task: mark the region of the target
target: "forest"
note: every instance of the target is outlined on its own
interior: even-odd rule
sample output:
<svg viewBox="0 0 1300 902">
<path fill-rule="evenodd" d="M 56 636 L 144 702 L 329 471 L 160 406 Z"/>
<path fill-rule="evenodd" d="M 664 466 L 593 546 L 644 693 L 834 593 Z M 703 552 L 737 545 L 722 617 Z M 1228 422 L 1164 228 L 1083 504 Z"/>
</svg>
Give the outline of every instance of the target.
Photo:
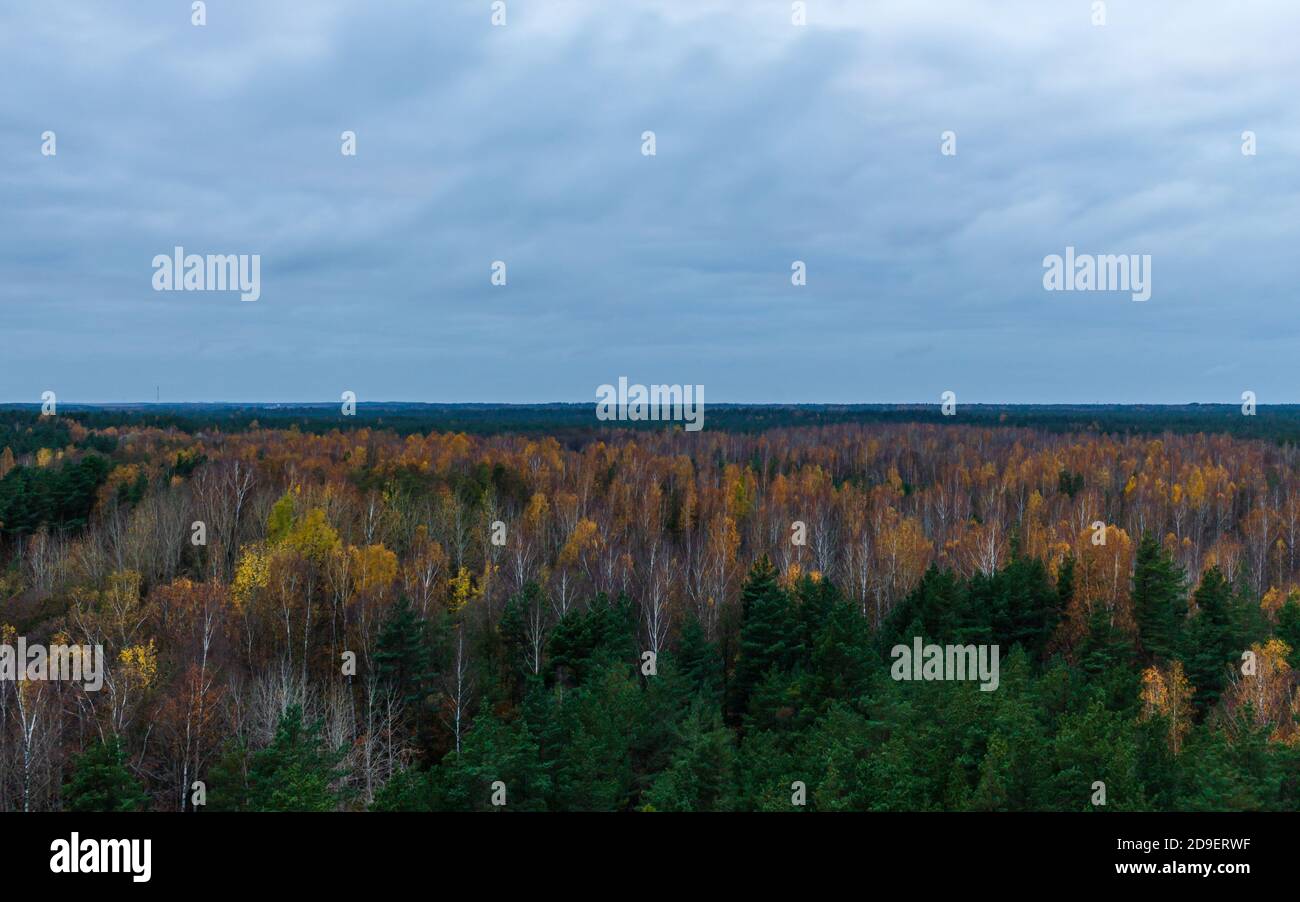
<svg viewBox="0 0 1300 902">
<path fill-rule="evenodd" d="M 99 692 L 74 682 L 0 681 L 0 811 L 1189 811 L 1300 810 L 1300 458 L 1293 411 L 1231 419 L 1224 409 L 993 408 L 951 418 L 908 408 L 720 407 L 702 432 L 596 423 L 589 407 L 359 406 L 356 419 L 329 408 L 62 409 L 57 417 L 14 406 L 0 412 L 0 641 L 102 646 L 106 672 Z M 901 681 L 891 677 L 891 647 L 923 641 L 999 647 L 1002 667 L 995 692 L 968 681 Z"/>
</svg>

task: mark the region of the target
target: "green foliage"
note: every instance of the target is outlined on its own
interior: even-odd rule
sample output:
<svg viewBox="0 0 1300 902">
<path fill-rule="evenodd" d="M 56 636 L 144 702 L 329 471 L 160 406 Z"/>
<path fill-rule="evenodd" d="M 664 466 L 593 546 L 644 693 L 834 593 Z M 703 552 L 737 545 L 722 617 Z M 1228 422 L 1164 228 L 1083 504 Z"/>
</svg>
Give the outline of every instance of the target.
<svg viewBox="0 0 1300 902">
<path fill-rule="evenodd" d="M 1217 703 L 1226 685 L 1230 665 L 1240 654 L 1234 627 L 1232 593 L 1227 581 L 1218 567 L 1211 567 L 1204 575 L 1194 595 L 1196 614 L 1189 619 L 1183 643 L 1182 655 L 1188 680 L 1197 688 L 1193 702 L 1201 717 Z"/>
<path fill-rule="evenodd" d="M 1084 487 L 1084 475 L 1081 473 L 1072 473 L 1068 470 L 1062 469 L 1059 474 L 1058 481 L 1058 491 L 1063 494 L 1067 495 L 1071 498 Z"/>
<path fill-rule="evenodd" d="M 1164 716 L 1146 711 L 1139 697 L 1140 671 L 1165 637 L 1174 643 L 1169 649 L 1211 694 L 1250 625 L 1241 598 L 1216 570 L 1207 572 L 1195 595 L 1196 612 L 1182 629 L 1181 577 L 1158 547 L 1144 541 L 1139 557 L 1142 653 L 1099 607 L 1068 659 L 1052 644 L 1067 591 L 1052 583 L 1040 562 L 1015 557 L 999 572 L 963 579 L 933 567 L 876 634 L 861 610 L 826 580 L 802 579 L 787 589 L 768 560 L 756 562 L 744 584 L 744 613 L 730 657 L 687 616 L 652 676 L 639 670 L 639 625 L 626 598 L 574 606 L 551 630 L 541 675 L 507 662 L 524 656 L 523 612 L 547 600 L 537 585 L 511 599 L 498 631 L 476 639 L 482 689 L 457 752 L 420 738 L 421 754 L 378 789 L 370 808 L 385 811 L 492 811 L 502 791 L 509 811 L 788 811 L 1093 810 L 1097 782 L 1105 783 L 1106 810 L 1293 810 L 1300 801 L 1300 750 L 1270 740 L 1247 705 L 1232 714 L 1210 702 L 1175 754 Z M 327 748 L 319 724 L 305 724 L 300 709 L 290 708 L 265 749 L 231 744 L 206 775 L 211 810 L 334 810 L 347 804 L 341 752 Z M 435 664 L 446 639 L 445 614 L 427 622 L 400 596 L 386 616 L 373 659 L 379 685 L 402 700 L 412 736 L 433 728 L 440 689 Z M 919 635 L 938 643 L 991 643 L 1001 648 L 999 689 L 983 693 L 975 681 L 894 681 L 889 674 L 889 645 Z M 144 800 L 115 745 L 89 750 L 76 764 L 66 797 L 76 810 L 128 810 Z M 1281 607 L 1273 633 L 1290 635 L 1299 613 L 1294 600 Z M 728 663 L 734 674 L 724 708 L 723 685 Z M 807 794 L 802 810 L 792 802 L 799 783 Z"/>
<path fill-rule="evenodd" d="M 525 665 L 524 614 L 547 601 L 540 586 L 530 585 L 509 601 L 499 629 L 481 649 L 486 684 L 498 673 L 501 687 L 486 686 L 458 751 L 421 758 L 378 790 L 371 808 L 389 811 L 489 811 L 503 786 L 509 811 L 792 811 L 796 784 L 807 791 L 803 811 L 1093 810 L 1097 781 L 1105 784 L 1106 810 L 1294 809 L 1300 799 L 1300 750 L 1270 740 L 1246 706 L 1229 719 L 1212 701 L 1175 754 L 1165 717 L 1145 710 L 1139 694 L 1141 670 L 1153 656 L 1180 659 L 1210 693 L 1221 692 L 1232 651 L 1253 628 L 1239 596 L 1217 570 L 1206 572 L 1185 627 L 1181 575 L 1155 543 L 1143 540 L 1135 581 L 1141 649 L 1098 607 L 1068 660 L 1053 641 L 1073 588 L 1068 560 L 1053 584 L 1041 562 L 1015 556 L 998 572 L 965 579 L 933 567 L 875 634 L 863 613 L 826 580 L 802 579 L 787 589 L 767 560 L 756 562 L 743 585 L 744 609 L 729 657 L 689 615 L 652 676 L 640 673 L 638 625 L 627 599 L 598 597 L 572 608 L 551 630 L 541 675 Z M 321 810 L 339 807 L 337 759 L 291 710 L 269 748 L 252 753 L 234 746 L 211 771 L 212 808 Z M 423 620 L 399 597 L 384 624 L 375 658 L 376 676 L 414 711 L 431 712 L 438 690 L 430 662 L 444 629 Z M 889 677 L 889 647 L 918 635 L 936 643 L 994 643 L 1001 649 L 999 689 L 983 693 L 974 681 L 895 681 Z M 1273 633 L 1289 635 L 1300 620 L 1300 605 L 1290 600 L 1279 612 Z M 733 674 L 725 711 L 723 690 L 728 664 Z"/>
<path fill-rule="evenodd" d="M 207 455 L 199 452 L 188 450 L 178 452 L 170 469 L 171 475 L 186 478 L 190 477 L 196 469 L 207 461 Z M 107 453 L 111 453 L 111 447 Z"/>
<path fill-rule="evenodd" d="M 1291 596 L 1278 611 L 1276 636 L 1286 642 L 1291 649 L 1288 662 L 1293 670 L 1300 671 L 1300 599 Z"/>
<path fill-rule="evenodd" d="M 276 501 L 268 517 L 267 532 L 267 542 L 273 545 L 278 544 L 287 538 L 294 525 L 294 500 L 291 493 L 286 493 Z"/>
<path fill-rule="evenodd" d="M 1174 655 L 1179 643 L 1186 615 L 1184 573 L 1150 533 L 1144 533 L 1137 549 L 1134 572 L 1132 598 L 1140 642 L 1148 657 L 1166 659 Z"/>
<path fill-rule="evenodd" d="M 72 763 L 72 774 L 62 793 L 65 810 L 80 812 L 118 812 L 143 810 L 148 805 L 148 797 L 141 783 L 128 770 L 120 740 L 117 736 L 111 736 L 107 740 L 96 742 L 75 758 Z"/>
<path fill-rule="evenodd" d="M 691 690 L 714 706 L 720 706 L 722 701 L 724 661 L 716 645 L 708 641 L 703 627 L 695 616 L 688 616 L 682 628 L 677 652 L 673 656 L 680 670 L 689 683 Z"/>
<path fill-rule="evenodd" d="M 723 725 L 719 711 L 706 705 L 696 704 L 691 709 L 677 730 L 675 751 L 668 766 L 657 776 L 645 797 L 644 810 L 669 811 L 711 811 L 728 809 L 734 789 L 735 748 L 733 734 Z"/>
<path fill-rule="evenodd" d="M 731 689 L 732 694 L 731 707 L 733 717 L 739 717 L 749 710 L 750 696 L 771 669 L 786 669 L 798 660 L 802 651 L 802 632 L 792 600 L 779 583 L 777 570 L 765 555 L 753 565 L 742 588 L 742 622 L 739 644 L 739 656 Z"/>
<path fill-rule="evenodd" d="M 522 698 L 525 683 L 534 670 L 532 666 L 539 663 L 535 641 L 539 644 L 549 617 L 550 602 L 544 589 L 536 582 L 528 581 L 521 591 L 511 596 L 507 601 L 498 627 L 509 694 L 516 703 Z"/>
<path fill-rule="evenodd" d="M 639 659 L 635 639 L 636 618 L 631 602 L 624 596 L 612 602 L 602 595 L 595 598 L 587 610 L 571 609 L 557 624 L 549 640 L 549 673 L 552 679 L 571 685 L 583 682 L 592 668 L 611 660 L 618 660 L 630 663 Z"/>
<path fill-rule="evenodd" d="M 210 810 L 269 811 L 335 811 L 345 799 L 345 794 L 333 787 L 346 775 L 339 765 L 343 757 L 343 751 L 328 748 L 322 735 L 323 722 L 304 723 L 301 707 L 295 705 L 286 710 L 279 721 L 274 737 L 267 747 L 251 752 L 241 744 L 231 745 L 212 769 L 209 780 L 208 800 Z"/>
<path fill-rule="evenodd" d="M 392 689 L 406 705 L 414 707 L 424 704 L 435 676 L 429 624 L 418 616 L 406 596 L 401 595 L 390 610 L 380 633 L 374 658 L 374 667 L 381 684 Z"/>
<path fill-rule="evenodd" d="M 71 442 L 71 432 L 68 418 L 42 415 L 10 409 L 0 409 L 0 448 L 10 447 L 15 455 L 31 454 L 42 448 L 55 449 L 67 447 Z"/>
<path fill-rule="evenodd" d="M 89 454 L 76 461 L 63 461 L 57 468 L 17 467 L 0 480 L 0 530 L 9 534 L 26 534 L 45 526 L 60 530 L 70 530 L 84 526 L 95 503 L 97 490 L 106 479 L 111 467 L 108 459 L 94 454 Z"/>
<path fill-rule="evenodd" d="M 1105 784 L 1107 810 L 1143 810 L 1148 807 L 1138 769 L 1135 721 L 1117 712 L 1108 710 L 1098 701 L 1094 701 L 1084 712 L 1066 714 L 1052 743 L 1055 772 L 1046 788 L 1045 805 L 1056 810 L 1092 811 L 1093 784 L 1099 780 Z"/>
</svg>

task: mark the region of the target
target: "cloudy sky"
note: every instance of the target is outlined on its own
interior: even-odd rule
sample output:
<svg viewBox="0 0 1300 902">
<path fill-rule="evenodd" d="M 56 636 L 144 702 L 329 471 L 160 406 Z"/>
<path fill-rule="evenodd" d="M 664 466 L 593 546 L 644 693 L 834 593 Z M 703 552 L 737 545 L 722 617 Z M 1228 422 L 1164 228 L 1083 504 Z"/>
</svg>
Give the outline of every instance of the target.
<svg viewBox="0 0 1300 902">
<path fill-rule="evenodd" d="M 702 383 L 711 401 L 936 401 L 945 389 L 970 402 L 1237 401 L 1248 388 L 1264 403 L 1299 401 L 1300 59 L 1300 5 L 1291 0 L 1107 0 L 1106 26 L 1094 26 L 1091 0 L 807 0 L 807 26 L 793 26 L 790 0 L 507 0 L 507 25 L 494 28 L 489 0 L 208 0 L 207 26 L 193 27 L 189 0 L 4 0 L 0 5 L 0 401 L 36 401 L 47 388 L 67 402 L 166 400 L 328 401 L 351 389 L 363 400 L 509 401 L 590 400 L 601 382 Z M 1124 293 L 1043 291 L 1043 258 L 1069 246 L 1082 253 L 1151 254 L 1154 291 L 1144 304 Z M 229 292 L 154 292 L 152 259 L 178 246 L 198 254 L 261 254 L 261 300 L 248 304 Z M 506 261 L 508 285 L 490 285 L 492 261 Z M 807 286 L 790 285 L 793 260 L 807 262 Z M 340 153 L 343 131 L 357 133 L 356 157 Z M 1244 130 L 1257 133 L 1258 155 L 1242 155 Z M 43 132 L 57 134 L 57 156 L 41 155 Z M 947 130 L 957 133 L 955 157 L 939 152 Z M 641 154 L 645 130 L 656 132 L 656 156 Z"/>
</svg>

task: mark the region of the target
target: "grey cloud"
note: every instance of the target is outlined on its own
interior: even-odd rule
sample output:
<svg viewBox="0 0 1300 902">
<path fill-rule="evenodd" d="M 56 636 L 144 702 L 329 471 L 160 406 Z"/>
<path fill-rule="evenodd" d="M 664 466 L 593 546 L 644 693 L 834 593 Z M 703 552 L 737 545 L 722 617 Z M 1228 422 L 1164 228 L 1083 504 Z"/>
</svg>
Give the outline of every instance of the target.
<svg viewBox="0 0 1300 902">
<path fill-rule="evenodd" d="M 156 384 L 170 400 L 317 400 L 351 387 L 365 399 L 492 401 L 584 400 L 614 378 L 705 384 L 716 401 L 918 401 L 952 388 L 964 400 L 1044 402 L 1233 400 L 1248 386 L 1266 402 L 1298 401 L 1291 371 L 1299 137 L 1293 88 L 1300 65 L 1277 35 L 1296 32 L 1300 11 L 1291 2 L 1110 4 L 1110 25 L 1091 27 L 1086 4 L 816 0 L 806 29 L 790 27 L 788 2 L 509 0 L 510 25 L 490 28 L 487 3 L 210 2 L 207 28 L 191 27 L 186 3 L 17 0 L 0 11 L 0 356 L 5 362 L 0 401 L 31 401 L 53 386 L 66 401 L 147 400 Z M 195 253 L 261 253 L 263 299 L 244 305 L 233 295 L 152 292 L 150 259 L 180 244 Z M 1145 305 L 1120 294 L 1043 292 L 1041 259 L 1069 245 L 1083 252 L 1152 254 L 1156 291 Z M 357 131 L 359 156 L 339 156 L 339 132 Z M 508 288 L 487 284 L 494 259 L 509 263 Z M 59 133 L 58 158 L 38 155 L 43 130 Z M 808 262 L 808 287 L 789 286 L 792 260 Z M 940 132 L 957 131 L 959 155 L 939 156 Z M 657 131 L 658 157 L 639 155 L 640 133 Z M 1240 155 L 1242 130 L 1258 132 L 1259 156 Z"/>
</svg>

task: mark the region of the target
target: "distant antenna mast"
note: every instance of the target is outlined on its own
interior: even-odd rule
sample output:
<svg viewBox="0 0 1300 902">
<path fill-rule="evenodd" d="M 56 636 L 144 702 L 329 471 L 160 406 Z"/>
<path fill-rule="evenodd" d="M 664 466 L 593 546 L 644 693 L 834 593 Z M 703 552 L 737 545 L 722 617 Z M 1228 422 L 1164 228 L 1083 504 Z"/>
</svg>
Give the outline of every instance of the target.
<svg viewBox="0 0 1300 902">
<path fill-rule="evenodd" d="M 160 387 L 156 385 L 156 404 L 160 399 Z"/>
</svg>

